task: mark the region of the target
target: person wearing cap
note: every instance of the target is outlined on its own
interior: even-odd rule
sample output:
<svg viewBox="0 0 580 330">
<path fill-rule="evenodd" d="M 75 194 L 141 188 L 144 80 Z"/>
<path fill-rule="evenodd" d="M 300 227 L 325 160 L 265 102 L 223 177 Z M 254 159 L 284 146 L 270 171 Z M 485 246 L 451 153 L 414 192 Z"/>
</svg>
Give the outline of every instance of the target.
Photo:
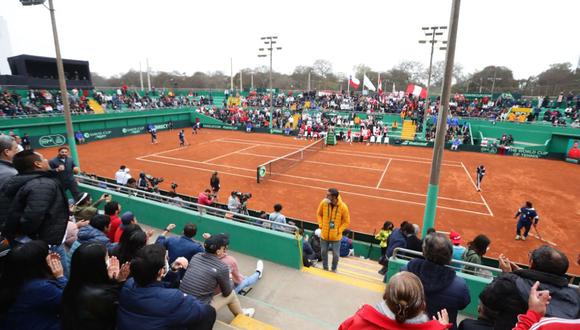
<svg viewBox="0 0 580 330">
<path fill-rule="evenodd" d="M 110 200 L 109 195 L 103 194 L 95 203 L 91 203 L 92 199 L 88 193 L 84 192 L 80 196 L 74 206 L 72 211 L 74 216 L 77 221 L 84 221 L 92 219 L 92 217 L 98 213 L 98 207 L 102 202 L 106 200 Z"/>
<path fill-rule="evenodd" d="M 334 188 L 330 188 L 327 193 L 326 198 L 322 200 L 318 207 L 317 216 L 318 225 L 321 230 L 321 253 L 324 270 L 328 270 L 328 250 L 331 249 L 333 254 L 331 269 L 333 272 L 337 272 L 339 257 L 340 241 L 342 237 L 342 232 L 350 225 L 350 218 L 348 206 L 344 203 L 339 195 L 339 191 Z"/>
<path fill-rule="evenodd" d="M 116 230 L 113 242 L 119 242 L 125 227 L 131 224 L 136 224 L 137 222 L 138 224 L 137 219 L 133 213 L 129 211 L 126 211 L 121 217 L 121 224 Z"/>
<path fill-rule="evenodd" d="M 462 246 L 461 245 L 462 238 L 458 231 L 451 231 L 449 235 L 451 241 L 453 245 L 453 253 L 452 258 L 456 260 L 462 260 L 462 257 L 466 250 L 466 248 Z"/>
<path fill-rule="evenodd" d="M 125 165 L 121 165 L 119 169 L 115 174 L 115 179 L 117 184 L 120 185 L 126 185 L 128 180 L 131 178 L 130 170 Z"/>
<path fill-rule="evenodd" d="M 229 240 L 227 236 L 223 234 L 213 235 L 206 239 L 204 244 L 205 252 L 194 255 L 189 262 L 189 266 L 181 282 L 180 289 L 181 291 L 194 297 L 205 304 L 209 304 L 217 310 L 227 305 L 234 316 L 242 314 L 251 318 L 255 312 L 253 308 L 242 309 L 241 305 L 230 280 L 230 271 L 228 266 L 219 259 L 225 255 Z M 215 294 L 217 287 L 222 293 Z"/>
</svg>

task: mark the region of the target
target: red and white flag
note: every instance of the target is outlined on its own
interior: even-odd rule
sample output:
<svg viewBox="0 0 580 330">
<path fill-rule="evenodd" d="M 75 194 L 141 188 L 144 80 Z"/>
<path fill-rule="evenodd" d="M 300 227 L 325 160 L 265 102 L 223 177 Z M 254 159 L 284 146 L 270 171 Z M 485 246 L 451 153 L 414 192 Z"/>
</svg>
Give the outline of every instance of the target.
<svg viewBox="0 0 580 330">
<path fill-rule="evenodd" d="M 354 89 L 358 89 L 359 85 L 360 87 L 360 82 L 356 77 L 350 76 L 349 81 L 349 85 L 353 87 Z"/>
<path fill-rule="evenodd" d="M 383 91 L 381 78 L 380 77 L 380 72 L 378 75 L 378 84 L 377 82 L 378 89 L 378 93 L 379 95 L 383 95 Z"/>
<path fill-rule="evenodd" d="M 415 96 L 417 96 L 421 98 L 426 98 L 426 89 L 420 86 L 412 84 L 407 85 L 406 94 L 411 94 Z"/>
</svg>

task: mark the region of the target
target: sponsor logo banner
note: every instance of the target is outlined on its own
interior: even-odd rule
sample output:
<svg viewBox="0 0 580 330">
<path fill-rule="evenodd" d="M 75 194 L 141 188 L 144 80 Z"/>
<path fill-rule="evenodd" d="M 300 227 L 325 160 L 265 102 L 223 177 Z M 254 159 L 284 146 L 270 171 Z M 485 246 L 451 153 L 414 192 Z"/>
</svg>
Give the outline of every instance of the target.
<svg viewBox="0 0 580 330">
<path fill-rule="evenodd" d="M 42 147 L 51 147 L 60 146 L 66 144 L 67 141 L 65 136 L 60 134 L 52 134 L 54 135 L 49 135 L 41 136 L 38 141 L 39 145 Z"/>
</svg>

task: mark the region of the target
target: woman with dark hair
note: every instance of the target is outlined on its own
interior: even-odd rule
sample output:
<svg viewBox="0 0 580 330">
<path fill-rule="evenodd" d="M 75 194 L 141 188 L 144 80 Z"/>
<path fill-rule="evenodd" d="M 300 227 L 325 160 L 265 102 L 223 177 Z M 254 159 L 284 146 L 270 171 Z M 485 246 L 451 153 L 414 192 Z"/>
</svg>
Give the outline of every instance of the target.
<svg viewBox="0 0 580 330">
<path fill-rule="evenodd" d="M 106 247 L 99 243 L 82 244 L 74 253 L 71 262 L 71 275 L 63 294 L 62 325 L 64 330 L 84 329 L 89 330 L 96 329 L 115 329 L 116 319 L 116 312 L 118 305 L 118 297 L 121 287 L 118 283 L 125 281 L 129 273 L 129 263 L 124 264 L 120 269 L 117 257 L 108 257 Z"/>
<path fill-rule="evenodd" d="M 120 238 L 118 245 L 111 250 L 111 255 L 116 256 L 121 264 L 131 261 L 139 249 L 145 246 L 147 243 L 148 238 L 146 233 L 136 224 L 131 224 L 126 226 Z"/>
<path fill-rule="evenodd" d="M 441 330 L 451 328 L 452 324 L 449 321 L 447 311 L 444 309 L 437 313 L 437 319 L 430 320 L 427 312 L 426 303 L 426 299 L 423 286 L 420 280 L 417 276 L 409 272 L 403 271 L 392 276 L 387 285 L 383 297 L 383 301 L 381 301 L 373 307 L 369 305 L 365 305 L 353 316 L 345 321 L 340 325 L 339 330 L 372 329 L 388 329 L 392 330 L 401 329 L 430 330 Z"/>
<path fill-rule="evenodd" d="M 487 236 L 481 234 L 476 236 L 474 240 L 468 243 L 468 247 L 463 256 L 463 261 L 475 264 L 482 264 L 482 257 L 485 255 L 489 248 L 490 240 Z M 481 271 L 480 268 L 473 266 L 465 266 L 462 271 L 470 274 L 477 275 Z"/>
<path fill-rule="evenodd" d="M 48 245 L 41 241 L 31 241 L 14 248 L 8 253 L 5 270 L 0 281 L 0 328 L 5 330 L 18 329 L 60 329 L 59 312 L 63 290 L 67 282 L 62 266 L 59 255 L 55 253 L 49 253 Z"/>
</svg>

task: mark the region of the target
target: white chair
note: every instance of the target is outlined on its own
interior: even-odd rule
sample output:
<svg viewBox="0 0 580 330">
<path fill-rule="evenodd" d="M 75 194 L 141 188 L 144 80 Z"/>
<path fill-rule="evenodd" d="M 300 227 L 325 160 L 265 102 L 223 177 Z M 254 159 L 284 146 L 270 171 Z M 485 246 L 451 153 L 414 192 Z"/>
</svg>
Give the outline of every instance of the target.
<svg viewBox="0 0 580 330">
<path fill-rule="evenodd" d="M 373 134 L 370 138 L 370 143 L 375 143 L 376 142 L 376 138 Z"/>
</svg>

